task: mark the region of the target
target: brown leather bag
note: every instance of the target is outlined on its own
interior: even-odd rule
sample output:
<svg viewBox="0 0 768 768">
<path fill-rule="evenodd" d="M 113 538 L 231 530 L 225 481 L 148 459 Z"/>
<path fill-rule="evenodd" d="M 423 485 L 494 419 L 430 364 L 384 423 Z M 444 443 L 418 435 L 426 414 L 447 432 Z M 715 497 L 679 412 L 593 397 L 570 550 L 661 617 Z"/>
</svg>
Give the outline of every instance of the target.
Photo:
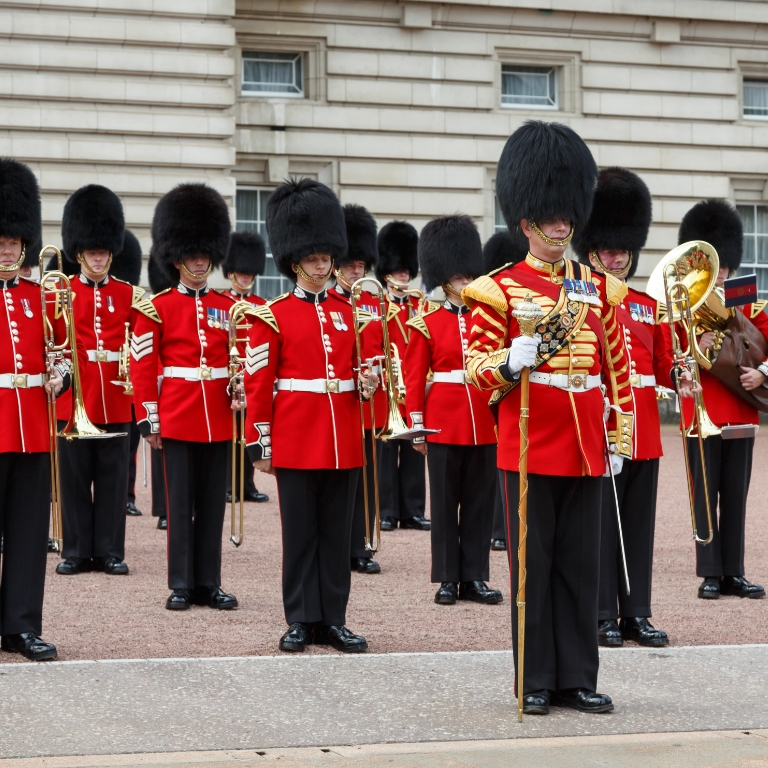
<svg viewBox="0 0 768 768">
<path fill-rule="evenodd" d="M 768 341 L 751 321 L 741 311 L 737 309 L 727 324 L 720 351 L 712 367 L 709 372 L 715 376 L 732 392 L 753 407 L 763 412 L 768 412 L 768 389 L 761 387 L 751 391 L 744 390 L 740 382 L 741 366 L 755 369 L 768 358 Z"/>
</svg>

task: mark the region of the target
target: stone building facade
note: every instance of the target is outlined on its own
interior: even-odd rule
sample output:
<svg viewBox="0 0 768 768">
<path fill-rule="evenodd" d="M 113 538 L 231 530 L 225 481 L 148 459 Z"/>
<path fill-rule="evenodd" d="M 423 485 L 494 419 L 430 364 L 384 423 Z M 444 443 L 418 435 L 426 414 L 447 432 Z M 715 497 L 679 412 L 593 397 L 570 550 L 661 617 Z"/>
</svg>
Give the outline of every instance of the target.
<svg viewBox="0 0 768 768">
<path fill-rule="evenodd" d="M 764 297 L 768 292 L 768 5 L 759 0 L 471 0 L 460 2 L 366 0 L 18 0 L 0 3 L 0 115 L 0 152 L 28 162 L 39 175 L 43 191 L 46 240 L 56 243 L 64 199 L 77 186 L 94 180 L 111 186 L 124 200 L 128 222 L 148 251 L 150 218 L 157 198 L 181 179 L 205 179 L 226 195 L 240 228 L 261 228 L 268 192 L 289 175 L 309 175 L 331 185 L 343 201 L 367 205 L 380 223 L 404 217 L 419 227 L 433 216 L 460 211 L 475 217 L 484 239 L 499 225 L 494 196 L 494 167 L 507 136 L 526 119 L 557 120 L 571 125 L 588 143 L 600 167 L 619 164 L 637 171 L 648 183 L 654 198 L 654 223 L 636 281 L 642 286 L 656 259 L 676 244 L 677 225 L 687 209 L 702 197 L 723 197 L 741 206 L 747 232 L 747 271 L 758 271 Z M 279 279 L 262 281 L 261 292 L 270 295 L 282 289 Z"/>
</svg>

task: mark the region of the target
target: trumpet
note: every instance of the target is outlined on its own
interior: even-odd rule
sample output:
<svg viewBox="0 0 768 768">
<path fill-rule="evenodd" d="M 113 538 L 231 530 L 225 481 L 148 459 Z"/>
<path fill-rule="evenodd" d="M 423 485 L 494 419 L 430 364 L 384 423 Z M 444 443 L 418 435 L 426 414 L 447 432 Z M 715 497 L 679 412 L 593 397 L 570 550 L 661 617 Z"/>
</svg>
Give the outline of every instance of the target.
<svg viewBox="0 0 768 768">
<path fill-rule="evenodd" d="M 694 384 L 694 411 L 690 427 L 686 427 L 683 408 L 679 408 L 680 422 L 694 541 L 702 545 L 711 543 L 713 536 L 712 515 L 703 442 L 706 438 L 720 434 L 721 430 L 713 424 L 707 412 L 701 391 L 699 361 L 703 353 L 698 348 L 696 340 L 696 312 L 706 303 L 714 288 L 719 268 L 719 260 L 716 250 L 708 243 L 701 241 L 690 241 L 679 246 L 668 253 L 655 268 L 648 282 L 647 293 L 655 299 L 666 303 L 673 352 L 675 384 L 679 391 L 681 369 L 690 371 Z M 694 498 L 694 492 L 687 441 L 688 437 L 696 437 L 700 456 L 705 505 L 709 531 L 706 540 L 698 535 Z M 676 325 L 681 327 L 685 340 L 681 342 Z"/>
<path fill-rule="evenodd" d="M 130 375 L 130 357 L 131 353 L 130 338 L 130 322 L 125 322 L 125 337 L 123 345 L 120 348 L 118 366 L 118 378 L 110 383 L 120 386 L 124 386 L 124 390 L 123 394 L 133 396 L 134 392 Z"/>
</svg>

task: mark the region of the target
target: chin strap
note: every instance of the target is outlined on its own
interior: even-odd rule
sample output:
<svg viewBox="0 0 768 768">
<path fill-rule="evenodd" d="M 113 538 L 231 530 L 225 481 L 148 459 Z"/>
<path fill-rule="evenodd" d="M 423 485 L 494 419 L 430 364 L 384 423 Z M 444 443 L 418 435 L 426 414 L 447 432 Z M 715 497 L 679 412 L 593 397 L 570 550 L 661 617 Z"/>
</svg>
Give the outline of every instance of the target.
<svg viewBox="0 0 768 768">
<path fill-rule="evenodd" d="M 343 274 L 340 269 L 334 269 L 333 273 L 337 280 L 346 290 L 351 291 L 352 285 L 344 278 Z"/>
<path fill-rule="evenodd" d="M 110 252 L 109 258 L 104 268 L 100 271 L 93 269 L 84 258 L 82 253 L 77 254 L 77 260 L 81 265 L 86 267 L 90 272 L 98 278 L 105 277 L 108 273 L 112 264 L 113 258 L 112 252 Z"/>
<path fill-rule="evenodd" d="M 191 279 L 196 280 L 200 280 L 207 279 L 211 273 L 213 265 L 212 266 L 212 261 L 209 260 L 209 265 L 205 272 L 201 275 L 198 275 L 190 271 L 185 265 L 183 261 L 180 262 L 179 269 L 187 275 Z"/>
<path fill-rule="evenodd" d="M 314 278 L 307 274 L 302 268 L 300 264 L 293 264 L 292 267 L 293 271 L 304 279 L 316 285 L 324 286 L 334 272 L 333 262 L 331 262 L 331 266 L 325 276 L 321 278 Z"/>
<path fill-rule="evenodd" d="M 253 287 L 256 281 L 256 276 L 254 275 L 251 280 L 249 284 L 246 286 L 241 285 L 234 275 L 235 274 L 230 274 L 229 277 L 232 287 L 236 293 L 249 293 Z"/>
<path fill-rule="evenodd" d="M 624 269 L 616 271 L 608 269 L 603 263 L 599 256 L 597 250 L 590 252 L 589 256 L 594 258 L 599 265 L 604 274 L 608 274 L 622 280 L 626 279 L 628 274 L 631 269 L 633 262 L 633 253 L 629 251 L 629 260 L 626 267 Z"/>
<path fill-rule="evenodd" d="M 450 283 L 443 283 L 442 286 L 443 289 L 446 294 L 450 294 L 455 296 L 461 298 L 461 291 L 456 290 Z"/>
<path fill-rule="evenodd" d="M 5 273 L 14 272 L 18 270 L 21 266 L 25 258 L 26 252 L 26 246 L 22 245 L 21 253 L 20 257 L 17 262 L 13 265 L 0 265 L 0 273 Z"/>
<path fill-rule="evenodd" d="M 563 246 L 569 244 L 574 234 L 574 228 L 572 224 L 571 226 L 569 234 L 564 238 L 560 240 L 550 238 L 543 233 L 532 219 L 528 219 L 528 224 L 538 237 L 548 245 L 557 246 Z"/>
</svg>

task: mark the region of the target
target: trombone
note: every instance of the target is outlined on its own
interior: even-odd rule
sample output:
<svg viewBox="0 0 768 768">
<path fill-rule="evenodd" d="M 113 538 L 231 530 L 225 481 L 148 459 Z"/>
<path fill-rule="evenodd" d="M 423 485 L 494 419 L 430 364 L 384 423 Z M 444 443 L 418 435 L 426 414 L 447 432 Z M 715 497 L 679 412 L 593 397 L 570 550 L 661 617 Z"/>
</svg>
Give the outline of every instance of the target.
<svg viewBox="0 0 768 768">
<path fill-rule="evenodd" d="M 691 425 L 686 428 L 682 403 L 679 403 L 680 423 L 694 541 L 702 545 L 711 543 L 713 536 L 713 525 L 703 441 L 708 437 L 720 434 L 721 430 L 713 424 L 707 412 L 701 391 L 699 361 L 703 355 L 696 342 L 696 327 L 698 323 L 695 314 L 707 301 L 715 286 L 719 267 L 719 258 L 713 246 L 703 241 L 691 241 L 680 245 L 668 253 L 655 268 L 648 282 L 647 293 L 653 298 L 666 303 L 674 364 L 673 371 L 676 387 L 679 392 L 681 370 L 686 368 L 691 374 L 694 386 L 694 405 Z M 698 535 L 695 507 L 695 497 L 687 441 L 688 437 L 696 437 L 700 456 L 706 513 L 709 532 L 706 540 Z M 684 346 L 677 333 L 676 324 L 681 326 L 685 338 Z"/>
<path fill-rule="evenodd" d="M 48 393 L 47 400 L 51 485 L 52 533 L 55 551 L 61 553 L 63 548 L 63 531 L 61 505 L 60 464 L 57 438 L 62 437 L 68 440 L 79 438 L 108 438 L 120 436 L 127 433 L 108 433 L 93 425 L 87 415 L 83 401 L 77 347 L 72 308 L 72 291 L 70 278 L 62 272 L 62 254 L 55 246 L 47 245 L 39 252 L 39 268 L 46 364 L 49 374 L 55 364 L 63 360 L 68 349 L 70 357 L 70 375 L 72 395 L 72 408 L 69 421 L 62 431 L 58 431 L 56 408 L 56 394 L 52 391 Z M 65 341 L 56 343 L 54 328 L 47 311 L 48 304 L 54 304 L 54 317 L 62 316 L 65 328 Z M 51 249 L 57 258 L 58 270 L 45 272 L 44 254 Z"/>
</svg>

